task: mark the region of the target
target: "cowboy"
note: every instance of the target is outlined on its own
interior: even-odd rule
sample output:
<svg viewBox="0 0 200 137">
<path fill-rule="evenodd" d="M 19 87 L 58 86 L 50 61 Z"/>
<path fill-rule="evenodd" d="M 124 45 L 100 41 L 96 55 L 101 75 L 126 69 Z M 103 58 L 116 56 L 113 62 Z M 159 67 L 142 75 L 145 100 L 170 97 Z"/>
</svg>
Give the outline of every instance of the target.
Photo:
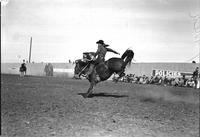
<svg viewBox="0 0 200 137">
<path fill-rule="evenodd" d="M 93 72 L 94 66 L 100 63 L 105 61 L 105 56 L 107 52 L 108 50 L 108 52 L 112 52 L 116 54 L 120 54 L 119 55 L 121 54 L 107 47 L 110 45 L 105 44 L 103 40 L 100 40 L 95 43 L 98 44 L 98 48 L 94 56 L 93 62 L 90 63 L 89 69 L 86 75 L 87 79 L 92 72 Z M 97 58 L 95 57 L 98 56 Z"/>
<path fill-rule="evenodd" d="M 199 75 L 199 67 L 196 67 L 195 71 L 194 71 L 192 76 L 195 82 L 195 87 L 197 88 L 198 81 Z"/>
</svg>

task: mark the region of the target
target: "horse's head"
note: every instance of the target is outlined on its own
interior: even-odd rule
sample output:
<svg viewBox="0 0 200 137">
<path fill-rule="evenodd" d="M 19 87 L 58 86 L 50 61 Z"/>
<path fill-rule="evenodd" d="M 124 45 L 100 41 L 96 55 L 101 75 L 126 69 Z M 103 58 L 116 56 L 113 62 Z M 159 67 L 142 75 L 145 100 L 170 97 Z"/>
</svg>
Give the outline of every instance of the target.
<svg viewBox="0 0 200 137">
<path fill-rule="evenodd" d="M 84 75 L 85 72 L 86 70 L 87 69 L 83 70 L 83 69 L 87 64 L 87 62 L 85 62 L 80 59 L 75 61 L 74 75 L 78 75 L 82 70 Z"/>
</svg>

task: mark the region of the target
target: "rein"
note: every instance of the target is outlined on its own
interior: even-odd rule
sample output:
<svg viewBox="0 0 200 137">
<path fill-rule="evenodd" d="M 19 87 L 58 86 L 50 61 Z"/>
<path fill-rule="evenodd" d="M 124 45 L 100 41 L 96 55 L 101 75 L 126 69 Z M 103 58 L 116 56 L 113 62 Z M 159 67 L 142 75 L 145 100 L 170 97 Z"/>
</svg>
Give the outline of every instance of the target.
<svg viewBox="0 0 200 137">
<path fill-rule="evenodd" d="M 78 77 L 81 73 L 82 75 L 82 72 L 86 69 L 89 64 L 89 63 L 79 72 Z"/>
</svg>

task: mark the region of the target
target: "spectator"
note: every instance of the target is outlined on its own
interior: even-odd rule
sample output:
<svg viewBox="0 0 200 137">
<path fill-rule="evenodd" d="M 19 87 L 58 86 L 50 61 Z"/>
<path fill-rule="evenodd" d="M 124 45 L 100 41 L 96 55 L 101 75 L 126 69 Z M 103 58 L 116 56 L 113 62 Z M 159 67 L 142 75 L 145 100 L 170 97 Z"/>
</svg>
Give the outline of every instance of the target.
<svg viewBox="0 0 200 137">
<path fill-rule="evenodd" d="M 197 88 L 198 81 L 199 75 L 199 67 L 196 67 L 195 71 L 194 71 L 192 76 L 194 80 L 195 84 L 195 88 Z"/>
<path fill-rule="evenodd" d="M 180 84 L 179 78 L 176 77 L 174 80 L 175 82 L 175 86 L 179 86 Z"/>
<path fill-rule="evenodd" d="M 153 77 L 152 76 L 150 84 L 158 84 L 156 85 L 161 84 L 161 77 L 157 76 Z"/>
<path fill-rule="evenodd" d="M 25 74 L 26 76 L 26 72 L 27 70 L 25 60 L 23 60 L 23 62 L 20 67 L 20 77 L 24 77 Z"/>
<path fill-rule="evenodd" d="M 143 84 L 143 77 L 141 76 L 139 76 L 139 79 L 138 84 Z"/>
<path fill-rule="evenodd" d="M 143 84 L 147 84 L 148 83 L 148 79 L 144 74 L 143 76 Z"/>
<path fill-rule="evenodd" d="M 174 86 L 176 85 L 175 79 L 173 78 L 171 78 L 171 85 Z"/>
<path fill-rule="evenodd" d="M 126 79 L 128 83 L 132 83 L 133 79 L 133 78 L 132 74 L 128 74 L 127 76 L 126 74 Z"/>
<path fill-rule="evenodd" d="M 186 80 L 185 76 L 184 74 L 182 78 L 184 82 L 184 86 L 186 86 L 186 84 L 187 78 Z"/>
<path fill-rule="evenodd" d="M 133 78 L 132 84 L 133 83 L 137 84 L 138 82 L 138 78 L 139 77 L 135 76 Z"/>
<path fill-rule="evenodd" d="M 162 79 L 162 85 L 166 86 L 169 85 L 170 85 L 169 80 L 166 76 Z"/>
<path fill-rule="evenodd" d="M 49 64 L 50 70 L 50 76 L 53 76 L 53 66 L 50 62 Z"/>
<path fill-rule="evenodd" d="M 149 80 L 149 84 L 153 84 L 153 81 L 154 77 L 152 75 L 151 78 Z"/>
<path fill-rule="evenodd" d="M 48 70 L 49 72 L 48 68 L 48 64 L 46 64 L 44 70 L 44 71 L 46 75 L 47 77 L 49 73 Z"/>
<path fill-rule="evenodd" d="M 146 84 L 150 84 L 150 78 L 148 77 L 146 77 Z"/>
<path fill-rule="evenodd" d="M 45 65 L 44 71 L 47 77 L 48 76 L 53 76 L 53 65 L 50 63 L 49 63 Z"/>
<path fill-rule="evenodd" d="M 189 87 L 195 87 L 195 83 L 193 79 L 194 78 L 189 78 L 186 82 L 186 86 Z"/>
</svg>

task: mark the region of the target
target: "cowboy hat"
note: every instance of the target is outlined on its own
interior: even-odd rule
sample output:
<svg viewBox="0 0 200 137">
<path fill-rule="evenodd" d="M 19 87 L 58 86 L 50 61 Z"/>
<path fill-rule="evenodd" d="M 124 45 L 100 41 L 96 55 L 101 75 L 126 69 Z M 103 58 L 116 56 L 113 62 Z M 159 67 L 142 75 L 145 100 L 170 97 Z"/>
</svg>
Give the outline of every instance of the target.
<svg viewBox="0 0 200 137">
<path fill-rule="evenodd" d="M 96 42 L 96 44 L 100 44 L 104 45 L 104 41 L 102 40 L 100 40 Z"/>
</svg>

